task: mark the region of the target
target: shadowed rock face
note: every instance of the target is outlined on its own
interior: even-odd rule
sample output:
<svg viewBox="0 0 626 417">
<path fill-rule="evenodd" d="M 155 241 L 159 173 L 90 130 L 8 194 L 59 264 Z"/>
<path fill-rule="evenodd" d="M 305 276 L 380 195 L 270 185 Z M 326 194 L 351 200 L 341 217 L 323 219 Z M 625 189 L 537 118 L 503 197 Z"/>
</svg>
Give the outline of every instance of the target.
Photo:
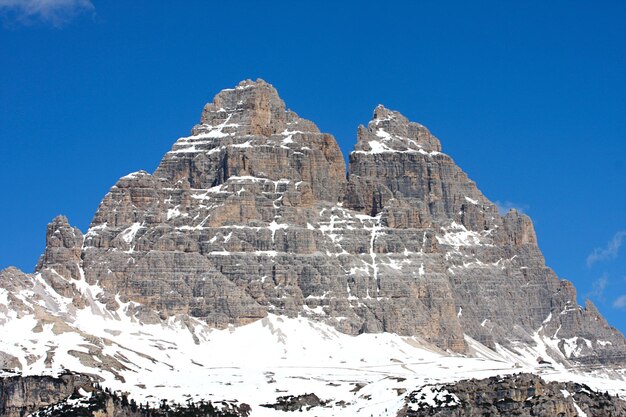
<svg viewBox="0 0 626 417">
<path fill-rule="evenodd" d="M 250 407 L 246 404 L 222 401 L 214 406 L 210 401 L 203 401 L 197 404 L 189 402 L 185 405 L 170 405 L 166 400 L 167 407 L 153 408 L 136 404 L 133 398 L 129 401 L 125 394 L 106 391 L 93 383 L 91 378 L 87 375 L 65 372 L 58 377 L 44 376 L 26 376 L 0 377 L 0 415 L 4 417 L 21 417 L 25 416 L 42 417 L 81 417 L 85 416 L 106 417 L 192 417 L 196 416 L 209 417 L 247 417 L 250 413 Z"/>
<path fill-rule="evenodd" d="M 187 314 L 219 327 L 249 323 L 271 312 L 292 316 L 307 315 L 329 323 L 349 334 L 386 331 L 422 337 L 445 349 L 466 352 L 465 334 L 493 348 L 497 344 L 514 347 L 517 342 L 531 343 L 534 332 L 554 337 L 559 349 L 575 363 L 624 363 L 626 347 L 623 336 L 609 326 L 590 303 L 584 310 L 577 305 L 575 290 L 546 267 L 529 217 L 512 210 L 503 217 L 452 159 L 441 151 L 440 142 L 424 127 L 379 105 L 367 127 L 360 126 L 347 177 L 343 157 L 332 135 L 319 132 L 316 126 L 287 109 L 274 88 L 262 80 L 241 82 L 236 88 L 222 91 L 205 108 L 191 136 L 178 139 L 153 174 L 141 171 L 122 177 L 103 199 L 85 236 L 58 217 L 48 228 L 46 251 L 36 270 L 54 287 L 71 298 L 73 281 L 84 279 L 105 289 L 99 298 L 116 310 L 117 299 L 136 301 L 143 320 L 156 320 L 178 314 Z M 10 279 L 0 274 L 0 284 Z"/>
<path fill-rule="evenodd" d="M 426 416 L 449 417 L 476 416 L 509 416 L 513 415 L 522 417 L 539 416 L 550 416 L 575 417 L 585 415 L 597 417 L 622 416 L 626 414 L 626 403 L 618 397 L 614 397 L 591 390 L 588 386 L 575 383 L 547 382 L 539 377 L 529 374 L 520 374 L 501 377 L 495 377 L 479 380 L 474 379 L 441 386 L 425 386 L 409 394 L 406 399 L 406 406 L 398 413 L 398 417 L 419 417 Z"/>
<path fill-rule="evenodd" d="M 56 378 L 47 376 L 35 377 L 22 377 L 20 376 L 0 378 L 0 415 L 7 417 L 19 417 L 27 415 L 41 408 L 58 403 L 71 395 L 80 388 L 91 390 L 91 381 L 89 377 L 82 375 L 70 373 L 65 373 Z"/>
</svg>

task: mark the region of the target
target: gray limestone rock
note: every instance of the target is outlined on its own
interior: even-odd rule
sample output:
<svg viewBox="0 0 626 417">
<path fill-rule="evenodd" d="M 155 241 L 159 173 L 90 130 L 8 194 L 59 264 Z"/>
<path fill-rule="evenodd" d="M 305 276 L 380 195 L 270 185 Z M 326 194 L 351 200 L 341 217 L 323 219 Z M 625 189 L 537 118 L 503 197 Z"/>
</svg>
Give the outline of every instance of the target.
<svg viewBox="0 0 626 417">
<path fill-rule="evenodd" d="M 620 333 L 609 326 L 590 303 L 584 308 L 578 306 L 574 288 L 545 265 L 530 218 L 513 210 L 503 216 L 449 156 L 443 153 L 440 143 L 425 127 L 409 121 L 399 113 L 379 106 L 367 126 L 359 126 L 356 148 L 350 155 L 347 177 L 344 159 L 333 137 L 287 109 L 274 88 L 263 80 L 247 81 L 219 93 L 204 109 L 190 136 L 178 139 L 153 174 L 141 171 L 122 177 L 104 197 L 85 236 L 59 216 L 48 227 L 46 250 L 32 279 L 40 279 L 65 296 L 74 298 L 74 308 L 82 308 L 86 302 L 75 288 L 79 280 L 105 289 L 98 297 L 114 312 L 121 302 L 135 301 L 134 312 L 149 322 L 180 314 L 200 319 L 216 327 L 245 324 L 260 319 L 269 312 L 291 316 L 304 315 L 326 322 L 347 333 L 386 332 L 418 336 L 445 349 L 468 353 L 467 336 L 493 348 L 499 345 L 514 350 L 519 343 L 533 344 L 536 333 L 556 339 L 555 359 L 570 364 L 626 364 L 626 343 Z M 0 273 L 0 284 L 6 289 L 15 277 L 14 271 Z"/>
<path fill-rule="evenodd" d="M 80 270 L 79 266 L 83 241 L 83 236 L 79 229 L 74 227 L 70 226 L 66 217 L 59 215 L 48 225 L 46 236 L 46 246 L 44 254 L 41 256 L 35 269 L 36 273 L 43 269 L 44 265 L 48 268 L 55 269 L 57 273 L 61 276 L 74 279 L 80 279 Z"/>
</svg>

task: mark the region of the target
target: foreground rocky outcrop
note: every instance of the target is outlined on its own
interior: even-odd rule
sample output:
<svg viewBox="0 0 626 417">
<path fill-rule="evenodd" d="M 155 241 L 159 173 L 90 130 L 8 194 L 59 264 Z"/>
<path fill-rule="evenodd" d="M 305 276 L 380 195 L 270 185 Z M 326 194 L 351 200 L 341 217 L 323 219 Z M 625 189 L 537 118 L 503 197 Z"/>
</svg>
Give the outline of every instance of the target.
<svg viewBox="0 0 626 417">
<path fill-rule="evenodd" d="M 626 415 L 626 402 L 618 398 L 591 390 L 588 386 L 575 383 L 547 382 L 532 374 L 519 374 L 502 377 L 495 377 L 479 380 L 466 380 L 453 384 L 437 386 L 425 386 L 409 394 L 406 398 L 406 406 L 399 412 L 398 417 L 418 417 L 427 416 L 448 417 L 487 416 L 496 417 L 503 416 L 578 417 L 588 416 L 601 417 L 614 417 Z"/>
<path fill-rule="evenodd" d="M 16 376 L 0 378 L 0 417 L 22 417 L 28 415 L 35 417 L 176 417 L 248 417 L 251 408 L 246 404 L 227 402 L 212 403 L 203 401 L 196 403 L 190 401 L 186 404 L 172 404 L 164 399 L 158 407 L 135 403 L 134 399 L 130 399 L 124 394 L 114 393 L 95 384 L 89 376 L 67 372 L 58 377 L 42 376 Z"/>
<path fill-rule="evenodd" d="M 121 178 L 104 197 L 85 235 L 61 216 L 54 219 L 47 229 L 46 248 L 32 276 L 10 269 L 0 272 L 0 289 L 7 290 L 7 313 L 36 315 L 40 321 L 60 328 L 84 308 L 117 318 L 121 313 L 150 324 L 173 318 L 189 322 L 196 319 L 218 328 L 249 323 L 273 313 L 293 317 L 301 315 L 323 321 L 348 334 L 387 332 L 418 337 L 445 350 L 470 354 L 466 336 L 494 349 L 499 345 L 514 352 L 526 345 L 545 343 L 547 359 L 567 365 L 622 366 L 626 363 L 626 342 L 620 332 L 609 326 L 590 302 L 583 308 L 577 304 L 575 289 L 546 266 L 529 217 L 513 210 L 503 216 L 449 156 L 443 153 L 441 143 L 423 126 L 379 105 L 369 123 L 358 128 L 356 149 L 350 154 L 347 175 L 344 159 L 334 138 L 287 108 L 270 83 L 249 80 L 219 93 L 204 109 L 190 136 L 178 139 L 153 174 L 141 170 Z M 99 354 L 108 341 L 103 341 L 89 354 L 76 353 L 84 362 Z M 0 358 L 9 367 L 23 366 L 6 351 Z M 29 306 L 13 294 L 27 292 L 37 303 Z M 111 373 L 124 366 L 108 358 Z M 104 312 L 94 301 L 106 305 Z"/>
<path fill-rule="evenodd" d="M 87 376 L 66 372 L 58 377 L 42 376 L 20 376 L 0 377 L 0 416 L 7 417 L 22 417 L 45 407 L 59 403 L 69 397 L 80 389 L 86 389 L 91 390 L 92 380 Z"/>
<path fill-rule="evenodd" d="M 595 391 L 583 384 L 564 382 L 547 382 L 533 374 L 517 374 L 507 376 L 465 380 L 451 384 L 423 386 L 405 395 L 404 406 L 397 413 L 397 417 L 420 417 L 424 416 L 453 417 L 479 416 L 562 417 L 617 417 L 626 415 L 626 402 L 618 397 Z M 186 404 L 176 404 L 163 400 L 156 406 L 141 404 L 121 393 L 114 393 L 91 382 L 89 377 L 68 372 L 58 377 L 16 377 L 0 378 L 0 415 L 10 417 L 30 415 L 38 417 L 179 417 L 248 417 L 253 410 L 246 404 L 231 400 L 218 402 L 188 400 Z M 274 403 L 260 406 L 274 409 L 280 414 L 309 411 L 320 408 L 336 407 L 340 411 L 346 403 L 323 400 L 313 393 L 299 395 L 279 396 Z"/>
</svg>

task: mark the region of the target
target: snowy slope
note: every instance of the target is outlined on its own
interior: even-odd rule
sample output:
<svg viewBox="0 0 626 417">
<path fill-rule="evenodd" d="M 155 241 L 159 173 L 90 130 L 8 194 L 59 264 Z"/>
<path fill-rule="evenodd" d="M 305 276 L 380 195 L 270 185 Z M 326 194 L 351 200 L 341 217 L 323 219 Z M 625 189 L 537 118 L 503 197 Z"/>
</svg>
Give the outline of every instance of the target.
<svg viewBox="0 0 626 417">
<path fill-rule="evenodd" d="M 112 313 L 94 298 L 101 290 L 80 280 L 73 280 L 87 301 L 85 308 L 73 308 L 72 300 L 59 295 L 36 275 L 31 289 L 11 292 L 0 288 L 0 350 L 18 359 L 22 368 L 14 370 L 24 375 L 55 375 L 65 369 L 94 375 L 102 379 L 103 386 L 129 393 L 136 401 L 156 403 L 164 398 L 182 403 L 190 398 L 216 401 L 233 400 L 251 404 L 253 417 L 275 415 L 276 411 L 258 405 L 275 402 L 278 396 L 313 393 L 335 407 L 316 407 L 302 415 L 330 416 L 335 415 L 394 415 L 402 407 L 405 394 L 422 385 L 452 382 L 456 380 L 527 371 L 541 374 L 545 379 L 582 382 L 598 390 L 626 396 L 625 372 L 578 373 L 561 365 L 538 365 L 536 357 L 545 357 L 553 342 L 538 329 L 535 338 L 537 346 L 519 345 L 516 352 L 499 347 L 496 352 L 467 337 L 472 352 L 472 358 L 442 351 L 419 339 L 386 333 L 349 336 L 321 323 L 302 317 L 290 318 L 272 315 L 248 325 L 221 330 L 211 329 L 200 322 L 185 317 L 173 318 L 157 324 L 145 324 L 128 314 L 132 309 L 129 303 Z M 335 404 L 340 401 L 345 402 L 345 409 Z"/>
</svg>

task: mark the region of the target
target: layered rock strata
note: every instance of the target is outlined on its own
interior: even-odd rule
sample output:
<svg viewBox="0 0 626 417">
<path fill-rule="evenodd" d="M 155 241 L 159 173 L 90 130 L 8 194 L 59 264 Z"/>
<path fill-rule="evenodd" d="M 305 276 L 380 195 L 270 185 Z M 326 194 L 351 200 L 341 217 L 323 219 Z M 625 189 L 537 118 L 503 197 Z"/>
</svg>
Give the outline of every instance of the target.
<svg viewBox="0 0 626 417">
<path fill-rule="evenodd" d="M 444 349 L 468 353 L 467 336 L 495 349 L 502 345 L 512 350 L 548 337 L 547 354 L 569 364 L 625 364 L 626 344 L 622 335 L 605 322 L 593 305 L 577 306 L 575 289 L 546 266 L 529 217 L 513 210 L 503 216 L 447 154 L 442 153 L 441 143 L 425 127 L 379 105 L 367 127 L 359 126 L 356 148 L 349 156 L 348 176 L 343 157 L 334 138 L 288 109 L 272 86 L 261 80 L 241 82 L 236 88 L 221 91 L 204 109 L 190 136 L 178 139 L 153 174 L 141 171 L 122 177 L 103 199 L 85 236 L 59 216 L 48 228 L 46 250 L 37 267 L 36 276 L 72 301 L 73 308 L 87 307 L 75 288 L 88 285 L 103 288 L 97 297 L 115 312 L 123 302 L 141 320 L 154 322 L 177 314 L 198 318 L 215 327 L 249 323 L 265 316 L 269 312 L 291 316 L 304 315 L 320 319 L 347 333 L 386 332 L 418 336 Z M 0 274 L 0 285 L 11 283 L 11 271 Z"/>
</svg>

